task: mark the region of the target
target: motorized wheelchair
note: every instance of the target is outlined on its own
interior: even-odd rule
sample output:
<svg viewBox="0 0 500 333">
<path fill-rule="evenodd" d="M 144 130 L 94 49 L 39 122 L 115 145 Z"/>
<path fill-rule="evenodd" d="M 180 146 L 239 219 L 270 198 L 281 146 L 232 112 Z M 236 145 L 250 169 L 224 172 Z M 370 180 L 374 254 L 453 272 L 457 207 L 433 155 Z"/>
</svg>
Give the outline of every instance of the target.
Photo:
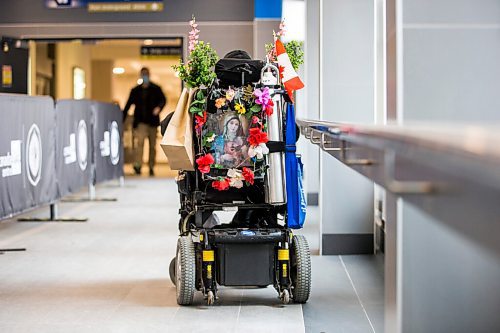
<svg viewBox="0 0 500 333">
<path fill-rule="evenodd" d="M 196 291 L 201 291 L 209 305 L 215 303 L 219 286 L 246 286 L 263 287 L 273 285 L 283 303 L 305 303 L 309 298 L 311 282 L 311 263 L 308 243 L 304 236 L 294 234 L 287 224 L 286 198 L 272 202 L 268 197 L 277 189 L 272 187 L 278 182 L 284 185 L 284 167 L 274 169 L 274 181 L 269 179 L 272 161 L 283 161 L 284 143 L 279 142 L 268 142 L 270 154 L 276 154 L 274 159 L 267 157 L 257 163 L 258 167 L 252 185 L 241 188 L 231 187 L 222 191 L 210 186 L 211 182 L 226 174 L 228 169 L 222 165 L 205 174 L 195 167 L 195 171 L 180 171 L 176 180 L 180 198 L 180 207 L 179 236 L 175 257 L 170 264 L 170 277 L 176 288 L 177 303 L 181 305 L 191 305 Z M 223 63 L 216 70 L 219 81 L 216 89 L 223 89 L 232 85 L 262 87 L 261 76 L 269 66 L 254 60 L 237 51 L 219 61 Z M 275 102 L 273 108 L 282 123 L 286 93 L 278 83 L 269 90 Z M 230 223 L 223 224 L 213 223 L 215 211 L 236 211 Z M 201 140 L 194 140 L 195 153 L 200 150 Z M 222 117 L 227 110 L 214 110 L 213 114 Z M 285 126 L 281 123 L 277 125 L 283 139 Z M 230 77 L 236 72 L 236 81 Z M 225 73 L 223 68 L 230 68 Z M 210 100 L 210 92 L 206 98 Z"/>
</svg>

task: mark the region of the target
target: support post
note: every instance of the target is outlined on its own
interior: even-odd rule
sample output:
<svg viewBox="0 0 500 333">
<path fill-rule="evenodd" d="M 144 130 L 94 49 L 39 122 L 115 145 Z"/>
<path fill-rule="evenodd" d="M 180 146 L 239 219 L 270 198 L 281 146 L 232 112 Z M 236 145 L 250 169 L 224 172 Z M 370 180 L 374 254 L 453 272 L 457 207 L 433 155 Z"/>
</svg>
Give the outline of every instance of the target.
<svg viewBox="0 0 500 333">
<path fill-rule="evenodd" d="M 29 217 L 23 218 L 18 218 L 17 221 L 20 222 L 85 222 L 89 219 L 87 218 L 66 217 L 62 218 L 58 217 L 58 208 L 57 203 L 53 203 L 49 205 L 50 213 L 50 217 L 48 218 Z"/>
</svg>

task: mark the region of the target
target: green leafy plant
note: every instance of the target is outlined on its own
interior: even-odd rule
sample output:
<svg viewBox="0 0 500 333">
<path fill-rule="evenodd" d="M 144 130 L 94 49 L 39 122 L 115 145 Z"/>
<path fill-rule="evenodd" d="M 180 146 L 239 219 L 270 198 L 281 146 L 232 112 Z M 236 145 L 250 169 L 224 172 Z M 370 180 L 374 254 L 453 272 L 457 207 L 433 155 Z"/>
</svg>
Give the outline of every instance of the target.
<svg viewBox="0 0 500 333">
<path fill-rule="evenodd" d="M 191 104 L 189 110 L 191 113 L 195 113 L 202 117 L 202 111 L 206 110 L 206 97 L 203 90 L 199 89 L 195 95 Z"/>
<path fill-rule="evenodd" d="M 194 49 L 189 55 L 187 63 L 180 62 L 180 64 L 173 66 L 174 70 L 179 73 L 179 77 L 191 88 L 204 86 L 205 87 L 210 85 L 216 77 L 213 67 L 214 67 L 219 58 L 215 50 L 210 45 L 210 43 L 206 43 L 200 40 L 194 47 Z"/>
<path fill-rule="evenodd" d="M 296 39 L 284 44 L 287 53 L 290 59 L 292 65 L 295 70 L 297 71 L 300 65 L 304 63 L 304 61 L 303 42 L 296 41 Z"/>
<path fill-rule="evenodd" d="M 289 57 L 292 65 L 295 71 L 297 71 L 300 65 L 304 63 L 303 42 L 295 41 L 297 40 L 293 40 L 283 45 L 284 46 Z M 275 45 L 273 43 L 265 44 L 266 53 L 272 57 L 271 61 L 276 61 L 275 58 L 276 57 L 274 49 Z"/>
</svg>

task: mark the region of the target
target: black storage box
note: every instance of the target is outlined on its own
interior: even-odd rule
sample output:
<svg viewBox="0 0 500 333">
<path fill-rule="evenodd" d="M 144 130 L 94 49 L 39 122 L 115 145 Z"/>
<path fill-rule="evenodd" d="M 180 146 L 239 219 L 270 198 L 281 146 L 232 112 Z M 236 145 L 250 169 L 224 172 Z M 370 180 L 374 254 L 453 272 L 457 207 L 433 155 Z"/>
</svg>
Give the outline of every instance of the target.
<svg viewBox="0 0 500 333">
<path fill-rule="evenodd" d="M 275 256 L 274 251 L 274 243 L 224 243 L 217 245 L 218 264 L 217 271 L 218 284 L 228 286 L 266 286 L 274 283 Z"/>
</svg>

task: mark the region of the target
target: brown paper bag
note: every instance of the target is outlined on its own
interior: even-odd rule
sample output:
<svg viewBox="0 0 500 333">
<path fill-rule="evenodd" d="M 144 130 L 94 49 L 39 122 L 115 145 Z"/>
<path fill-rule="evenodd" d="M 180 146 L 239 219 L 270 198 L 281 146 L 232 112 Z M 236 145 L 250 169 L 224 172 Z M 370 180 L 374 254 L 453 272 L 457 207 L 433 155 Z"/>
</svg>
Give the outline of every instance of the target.
<svg viewBox="0 0 500 333">
<path fill-rule="evenodd" d="M 170 168 L 174 170 L 183 170 L 194 171 L 194 159 L 193 138 L 192 117 L 189 111 L 189 107 L 195 93 L 195 89 L 189 89 L 184 88 L 182 92 L 173 115 L 162 139 L 161 146 L 169 162 Z"/>
</svg>

